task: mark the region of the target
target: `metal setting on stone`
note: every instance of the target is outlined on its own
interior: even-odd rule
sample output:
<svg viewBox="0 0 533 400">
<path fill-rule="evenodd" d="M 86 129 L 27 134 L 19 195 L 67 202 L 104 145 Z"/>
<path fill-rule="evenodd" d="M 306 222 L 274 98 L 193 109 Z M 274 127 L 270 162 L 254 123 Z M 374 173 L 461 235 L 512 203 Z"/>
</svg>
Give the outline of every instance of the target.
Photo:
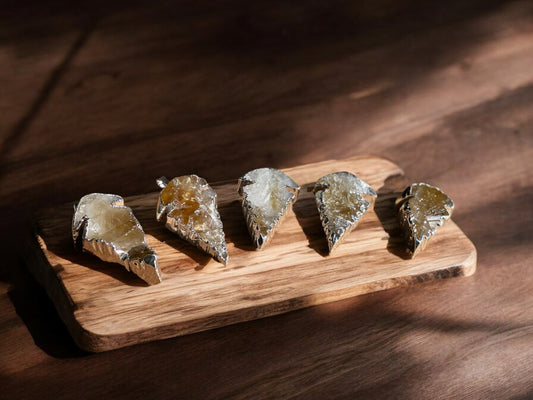
<svg viewBox="0 0 533 400">
<path fill-rule="evenodd" d="M 160 272 L 157 263 L 157 255 L 146 243 L 143 229 L 129 207 L 124 206 L 123 197 L 112 194 L 93 193 L 82 197 L 76 206 L 72 224 L 72 236 L 75 244 L 85 251 L 92 253 L 104 261 L 118 263 L 124 266 L 127 270 L 132 272 L 149 284 L 156 284 L 162 281 Z"/>
<path fill-rule="evenodd" d="M 187 175 L 174 178 L 170 182 L 164 177 L 158 178 L 157 183 L 162 190 L 159 197 L 156 214 L 156 220 L 161 221 L 164 217 L 166 227 L 171 231 L 177 234 L 183 239 L 194 245 L 207 253 L 220 263 L 227 264 L 228 256 L 222 222 L 217 207 L 216 201 L 217 197 L 216 193 L 209 185 L 206 180 L 196 175 Z"/>
<path fill-rule="evenodd" d="M 397 204 L 398 210 L 398 218 L 403 235 L 409 252 L 413 258 L 421 251 L 425 248 L 429 240 L 436 232 L 438 227 L 441 226 L 451 217 L 454 206 L 453 200 L 438 188 L 424 183 L 415 183 L 406 188 Z"/>
<path fill-rule="evenodd" d="M 357 225 L 364 213 L 373 207 L 377 195 L 371 186 L 350 172 L 343 171 L 329 174 L 317 180 L 313 190 L 321 221 L 327 240 L 330 255 L 336 249 L 343 240 Z"/>
<path fill-rule="evenodd" d="M 288 176 L 279 170 L 271 168 L 260 168 L 248 172 L 239 179 L 238 192 L 241 198 L 243 213 L 246 220 L 247 226 L 255 246 L 259 250 L 265 248 L 271 240 L 275 231 L 282 221 L 296 200 L 300 187 Z"/>
</svg>

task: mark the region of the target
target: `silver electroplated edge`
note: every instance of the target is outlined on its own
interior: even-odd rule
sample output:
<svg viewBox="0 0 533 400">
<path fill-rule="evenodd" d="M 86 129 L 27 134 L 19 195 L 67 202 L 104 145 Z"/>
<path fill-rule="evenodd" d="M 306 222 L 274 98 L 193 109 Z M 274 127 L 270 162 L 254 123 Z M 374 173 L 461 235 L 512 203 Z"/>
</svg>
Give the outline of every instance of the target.
<svg viewBox="0 0 533 400">
<path fill-rule="evenodd" d="M 298 197 L 299 192 L 301 188 L 295 181 L 282 171 L 272 168 L 268 168 L 266 169 L 282 172 L 290 181 L 291 185 L 285 185 L 284 189 L 288 190 L 292 195 L 286 203 L 280 213 L 275 218 L 273 223 L 267 229 L 266 235 L 262 235 L 260 231 L 259 225 L 257 222 L 258 216 L 254 211 L 254 206 L 247 200 L 247 196 L 244 194 L 243 189 L 246 185 L 254 183 L 254 182 L 246 177 L 247 175 L 256 170 L 256 169 L 249 171 L 238 180 L 238 193 L 241 199 L 241 206 L 246 223 L 247 228 L 252 238 L 252 240 L 256 250 L 262 250 L 268 246 L 279 226 L 281 225 L 287 214 L 292 208 Z"/>
<path fill-rule="evenodd" d="M 346 236 L 356 228 L 359 223 L 361 218 L 368 210 L 373 208 L 377 194 L 371 186 L 356 175 L 347 171 L 341 171 L 325 175 L 317 180 L 313 189 L 321 223 L 327 240 L 329 253 L 330 254 L 341 244 Z M 332 229 L 328 216 L 326 215 L 327 209 L 323 199 L 324 192 L 329 189 L 329 185 L 319 182 L 329 176 L 337 174 L 348 174 L 356 178 L 366 190 L 360 194 L 363 201 L 363 209 L 355 212 L 355 221 L 350 223 L 348 227 L 344 228 L 340 227 Z M 369 196 L 372 201 L 367 201 Z"/>
<path fill-rule="evenodd" d="M 402 232 L 407 246 L 407 250 L 412 258 L 424 250 L 427 246 L 431 237 L 436 234 L 438 228 L 451 218 L 455 205 L 452 199 L 442 190 L 438 187 L 422 182 L 410 184 L 402 193 L 401 197 L 397 200 L 396 205 L 398 212 L 398 218 L 400 226 Z M 429 234 L 425 234 L 420 237 L 416 237 L 415 234 L 413 215 L 404 205 L 413 197 L 411 193 L 414 186 L 425 186 L 436 190 L 440 192 L 450 200 L 452 206 L 444 206 L 449 214 L 436 217 L 432 222 Z"/>
<path fill-rule="evenodd" d="M 175 218 L 168 215 L 173 210 L 172 203 L 165 204 L 162 200 L 160 193 L 158 200 L 156 212 L 156 220 L 160 222 L 165 218 L 165 227 L 170 231 L 176 234 L 181 238 L 205 252 L 222 264 L 227 265 L 229 257 L 225 240 L 225 234 L 222 227 L 221 230 L 222 241 L 219 246 L 213 245 L 207 241 L 203 240 L 194 230 L 182 224 Z M 212 199 L 214 200 L 216 216 L 222 223 L 218 210 L 217 203 L 217 195 L 215 191 L 207 182 L 204 178 L 194 175 L 206 183 L 202 183 L 206 190 L 210 188 L 213 193 Z M 164 177 L 160 177 L 155 181 L 162 190 L 170 181 Z"/>
<path fill-rule="evenodd" d="M 113 263 L 121 264 L 128 271 L 132 272 L 151 285 L 162 282 L 162 278 L 158 265 L 157 255 L 153 249 L 148 246 L 145 239 L 137 246 L 131 248 L 126 252 L 117 249 L 113 243 L 100 239 L 87 239 L 85 227 L 89 219 L 86 215 L 77 218 L 77 207 L 86 196 L 97 195 L 103 195 L 112 196 L 114 200 L 109 203 L 114 207 L 122 207 L 128 209 L 136 225 L 144 233 L 143 229 L 130 207 L 125 206 L 123 198 L 119 195 L 99 193 L 92 193 L 82 197 L 75 207 L 72 225 L 72 236 L 75 247 L 81 246 L 82 251 L 88 252 L 94 255 L 103 261 Z M 137 257 L 130 257 L 129 252 L 139 246 L 144 246 L 152 253 L 141 259 Z"/>
</svg>

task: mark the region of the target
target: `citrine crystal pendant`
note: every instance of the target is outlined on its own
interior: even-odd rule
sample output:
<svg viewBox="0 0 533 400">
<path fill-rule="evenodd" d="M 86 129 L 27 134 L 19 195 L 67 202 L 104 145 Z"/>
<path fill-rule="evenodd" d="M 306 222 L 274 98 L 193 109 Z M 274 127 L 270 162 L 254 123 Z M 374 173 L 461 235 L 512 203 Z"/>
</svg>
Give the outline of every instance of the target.
<svg viewBox="0 0 533 400">
<path fill-rule="evenodd" d="M 296 200 L 300 187 L 288 176 L 279 170 L 271 168 L 261 168 L 250 171 L 240 178 L 238 186 L 238 192 L 241 198 L 243 213 L 254 244 L 258 250 L 265 248 L 271 240 L 276 229 L 281 223 L 288 211 Z"/>
<path fill-rule="evenodd" d="M 132 272 L 149 284 L 156 284 L 162 281 L 160 272 L 157 263 L 157 255 L 146 243 L 143 229 L 129 207 L 124 206 L 124 201 L 121 196 L 110 194 L 92 193 L 81 198 L 75 209 L 72 226 L 72 236 L 75 244 L 85 251 L 92 253 L 104 261 L 122 264 L 127 270 Z"/>
<path fill-rule="evenodd" d="M 227 264 L 228 256 L 222 222 L 217 207 L 216 201 L 217 197 L 216 193 L 209 185 L 206 180 L 196 175 L 187 175 L 174 178 L 170 182 L 164 177 L 157 179 L 158 186 L 162 188 L 157 205 L 156 219 L 160 221 L 165 217 L 165 226 L 185 240 L 201 249 L 223 264 Z"/>
<path fill-rule="evenodd" d="M 414 257 L 425 248 L 429 240 L 436 232 L 438 227 L 441 226 L 451 217 L 454 206 L 453 200 L 438 188 L 424 183 L 415 183 L 406 188 L 397 204 L 398 210 L 398 218 L 400 225 L 409 253 Z"/>
<path fill-rule="evenodd" d="M 330 254 L 337 248 L 349 232 L 355 228 L 363 215 L 373 206 L 377 195 L 371 186 L 350 172 L 336 172 L 322 177 L 316 181 L 314 189 L 315 198 L 323 228 L 327 239 Z"/>
</svg>

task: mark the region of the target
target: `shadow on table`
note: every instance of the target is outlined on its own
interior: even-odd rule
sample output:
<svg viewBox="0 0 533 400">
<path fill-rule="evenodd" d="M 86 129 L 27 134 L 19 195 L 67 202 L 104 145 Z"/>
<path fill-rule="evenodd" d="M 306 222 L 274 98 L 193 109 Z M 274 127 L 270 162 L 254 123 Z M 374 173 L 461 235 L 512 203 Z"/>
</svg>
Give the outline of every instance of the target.
<svg viewBox="0 0 533 400">
<path fill-rule="evenodd" d="M 395 202 L 402 192 L 404 188 L 406 180 L 403 175 L 395 175 L 387 178 L 382 186 L 377 191 L 377 197 L 374 210 L 388 236 L 388 240 L 387 249 L 390 253 L 403 259 L 410 259 L 409 255 L 406 251 L 405 243 L 401 235 L 400 227 L 397 218 L 397 212 Z"/>
<path fill-rule="evenodd" d="M 321 223 L 314 195 L 312 191 L 315 184 L 315 182 L 302 184 L 297 201 L 293 204 L 293 210 L 298 222 L 308 241 L 308 247 L 312 248 L 319 254 L 324 257 L 328 256 L 329 252 L 327 242 Z"/>
<path fill-rule="evenodd" d="M 67 329 L 66 325 L 61 320 L 53 304 L 49 298 L 46 292 L 29 272 L 24 264 L 21 260 L 17 268 L 13 268 L 13 284 L 8 293 L 9 297 L 15 308 L 16 313 L 20 317 L 27 327 L 36 345 L 52 357 L 61 358 L 69 358 L 82 356 L 89 353 L 82 350 L 76 345 Z"/>
<path fill-rule="evenodd" d="M 120 349 L 85 359 L 83 363 L 77 363 L 57 377 L 48 375 L 46 385 L 67 387 L 77 384 L 81 368 L 86 370 L 86 378 L 94 382 L 109 382 L 113 371 L 128 371 L 129 391 L 145 390 L 156 382 L 153 388 L 187 390 L 187 398 L 254 398 L 259 391 L 262 398 L 279 398 L 296 393 L 312 393 L 315 398 L 326 397 L 336 391 L 366 398 L 381 398 L 393 393 L 402 395 L 396 398 L 413 399 L 420 386 L 415 385 L 412 392 L 404 390 L 413 383 L 422 383 L 428 372 L 412 354 L 411 341 L 428 346 L 444 334 L 448 336 L 457 334 L 474 335 L 478 332 L 502 332 L 522 328 L 512 324 L 463 319 L 450 319 L 442 315 L 441 311 L 422 313 L 395 306 L 399 297 L 410 296 L 404 289 L 393 289 L 386 292 L 367 295 L 297 311 L 270 318 L 265 318 L 190 335 L 138 345 L 133 348 Z M 9 294 L 18 314 L 26 324 L 36 344 L 53 358 L 78 358 L 89 354 L 77 348 L 44 292 L 21 265 L 15 286 Z M 434 348 L 435 354 L 454 354 L 447 346 Z M 439 284 L 434 282 L 417 286 L 423 291 L 422 286 L 435 287 Z M 458 285 L 468 286 L 470 282 L 462 279 Z"/>
</svg>

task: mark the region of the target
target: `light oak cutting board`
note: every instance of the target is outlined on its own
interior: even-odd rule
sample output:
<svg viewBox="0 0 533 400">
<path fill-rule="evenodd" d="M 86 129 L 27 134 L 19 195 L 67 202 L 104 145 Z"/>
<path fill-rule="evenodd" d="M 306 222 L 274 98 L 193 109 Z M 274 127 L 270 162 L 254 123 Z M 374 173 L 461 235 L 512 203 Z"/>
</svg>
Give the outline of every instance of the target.
<svg viewBox="0 0 533 400">
<path fill-rule="evenodd" d="M 328 161 L 286 169 L 286 173 L 302 186 L 299 198 L 267 248 L 262 251 L 254 251 L 246 229 L 236 191 L 236 181 L 212 185 L 218 194 L 220 212 L 228 244 L 229 264 L 225 267 L 177 237 L 154 220 L 158 192 L 125 198 L 125 204 L 131 207 L 145 230 L 148 244 L 158 253 L 163 282 L 150 287 L 119 265 L 104 263 L 92 255 L 75 251 L 70 233 L 73 208 L 71 204 L 40 212 L 36 218 L 35 237 L 27 254 L 28 267 L 45 288 L 78 345 L 87 351 L 99 352 L 143 342 L 172 337 L 287 312 L 293 310 L 385 289 L 425 281 L 473 274 L 476 266 L 476 250 L 471 242 L 453 221 L 448 221 L 431 240 L 427 248 L 413 260 L 407 258 L 399 235 L 393 202 L 406 185 L 402 170 L 392 162 L 381 158 L 367 156 L 349 159 Z M 333 255 L 327 255 L 327 246 L 312 193 L 308 190 L 319 177 L 335 171 L 351 171 L 370 184 L 378 193 L 374 211 L 367 212 L 357 228 L 346 238 Z"/>
</svg>

